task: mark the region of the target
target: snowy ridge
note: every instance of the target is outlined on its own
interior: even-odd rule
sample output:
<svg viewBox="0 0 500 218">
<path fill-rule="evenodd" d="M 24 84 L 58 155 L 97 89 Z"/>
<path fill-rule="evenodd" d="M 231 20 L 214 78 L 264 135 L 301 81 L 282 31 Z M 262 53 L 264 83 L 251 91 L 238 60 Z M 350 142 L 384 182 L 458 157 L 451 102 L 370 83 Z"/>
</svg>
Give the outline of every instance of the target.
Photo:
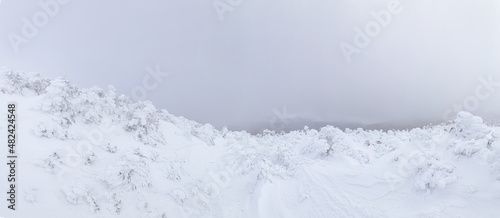
<svg viewBox="0 0 500 218">
<path fill-rule="evenodd" d="M 341 130 L 330 125 L 318 130 L 306 129 L 287 133 L 265 132 L 259 135 L 216 129 L 209 124 L 200 124 L 155 108 L 150 102 L 131 102 L 127 96 L 120 95 L 111 87 L 105 90 L 97 87 L 80 89 L 61 78 L 51 80 L 34 73 L 24 73 L 3 69 L 0 75 L 0 97 L 2 106 L 13 100 L 18 103 L 19 125 L 19 182 L 18 211 L 9 211 L 4 205 L 0 209 L 0 216 L 9 217 L 259 217 L 499 217 L 500 210 L 500 127 L 485 124 L 482 119 L 467 112 L 459 112 L 454 122 L 401 131 L 387 131 Z M 1 124 L 0 131 L 5 132 L 5 125 Z"/>
</svg>

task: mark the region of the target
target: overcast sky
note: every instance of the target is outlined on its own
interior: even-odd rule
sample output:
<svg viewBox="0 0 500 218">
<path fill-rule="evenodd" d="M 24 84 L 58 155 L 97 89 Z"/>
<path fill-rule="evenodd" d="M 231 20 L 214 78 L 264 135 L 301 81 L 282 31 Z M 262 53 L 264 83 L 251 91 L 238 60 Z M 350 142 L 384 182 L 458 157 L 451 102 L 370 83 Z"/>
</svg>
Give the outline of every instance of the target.
<svg viewBox="0 0 500 218">
<path fill-rule="evenodd" d="M 496 0 L 473 1 L 467 0 L 403 0 L 396 2 L 377 0 L 356 1 L 348 0 L 222 0 L 218 1 L 156 0 L 62 0 L 44 10 L 40 3 L 56 1 L 2 0 L 0 4 L 0 65 L 23 71 L 35 71 L 50 77 L 64 76 L 79 87 L 114 85 L 120 93 L 130 95 L 135 90 L 141 89 L 143 79 L 156 88 L 145 89 L 147 96 L 157 107 L 199 122 L 252 131 L 256 129 L 288 127 L 295 128 L 294 123 L 313 125 L 351 123 L 352 127 L 374 124 L 403 125 L 442 121 L 454 104 L 463 105 L 475 114 L 491 119 L 500 119 L 500 86 L 487 87 L 479 78 L 500 82 L 500 2 Z M 159 82 L 152 79 L 146 70 L 147 66 L 170 74 Z M 341 45 L 349 45 L 350 51 L 357 51 L 346 56 Z M 384 15 L 373 16 L 386 11 L 391 14 L 390 20 Z M 282 116 L 285 107 L 289 116 Z M 214 1 L 218 5 L 219 13 L 214 6 Z M 34 34 L 30 25 L 37 29 Z"/>
</svg>

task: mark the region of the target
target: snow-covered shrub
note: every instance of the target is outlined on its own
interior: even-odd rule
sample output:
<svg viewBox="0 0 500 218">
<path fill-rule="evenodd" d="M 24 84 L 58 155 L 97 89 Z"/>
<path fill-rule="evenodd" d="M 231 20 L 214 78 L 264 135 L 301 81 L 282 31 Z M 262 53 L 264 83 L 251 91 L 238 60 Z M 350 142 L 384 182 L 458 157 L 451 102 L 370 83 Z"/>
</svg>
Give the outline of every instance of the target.
<svg viewBox="0 0 500 218">
<path fill-rule="evenodd" d="M 299 157 L 300 153 L 298 149 L 296 149 L 297 143 L 293 138 L 287 137 L 294 134 L 293 131 L 292 133 L 280 136 L 276 140 L 276 137 L 271 136 L 259 138 L 259 141 L 262 140 L 260 143 L 270 148 L 273 155 L 271 160 L 273 164 L 281 169 L 285 170 L 285 175 L 289 176 L 293 174 L 297 168 L 298 162 L 303 158 Z"/>
<path fill-rule="evenodd" d="M 491 150 L 496 150 L 500 149 L 500 126 L 497 127 L 493 129 L 490 137 L 488 137 L 487 148 Z"/>
<path fill-rule="evenodd" d="M 85 202 L 86 197 L 89 193 L 89 190 L 81 184 L 77 184 L 77 185 L 71 187 L 67 187 L 63 188 L 63 192 L 65 195 L 68 202 L 72 204 L 80 204 L 84 202 Z"/>
<path fill-rule="evenodd" d="M 463 139 L 481 139 L 486 137 L 491 132 L 491 128 L 484 124 L 482 118 L 477 116 L 473 116 L 471 113 L 462 111 L 457 114 L 457 118 L 454 121 L 454 125 L 452 129 L 451 128 L 451 133 L 458 138 Z"/>
<path fill-rule="evenodd" d="M 159 130 L 159 121 L 165 116 L 162 111 L 157 110 L 150 102 L 139 102 L 131 104 L 126 96 L 122 95 L 117 95 L 116 90 L 111 86 L 107 92 L 97 87 L 80 90 L 62 78 L 57 78 L 48 82 L 46 88 L 41 82 L 37 82 L 38 87 L 45 87 L 45 100 L 41 105 L 41 110 L 50 114 L 66 122 L 62 129 L 67 130 L 77 119 L 81 119 L 88 124 L 99 124 L 103 121 L 104 117 L 109 117 L 116 123 L 124 123 L 124 129 L 130 132 L 134 132 L 136 139 L 146 144 L 150 145 L 165 144 L 165 140 L 163 135 Z M 39 126 L 35 131 L 37 135 L 47 137 L 61 137 L 59 133 L 53 132 L 59 128 L 50 124 L 48 127 Z"/>
<path fill-rule="evenodd" d="M 393 151 L 402 146 L 406 143 L 405 139 L 403 139 L 393 135 L 383 135 L 380 139 L 376 140 L 367 140 L 365 143 L 369 149 L 373 149 L 374 153 L 375 153 L 375 157 L 380 157 L 388 153 Z"/>
<path fill-rule="evenodd" d="M 106 107 L 112 106 L 104 104 L 104 100 L 102 100 L 106 97 L 103 90 L 97 87 L 93 87 L 83 91 L 79 94 L 78 98 L 76 98 L 71 102 L 75 106 L 79 106 L 75 108 L 75 109 L 80 116 L 83 117 L 85 123 L 99 124 L 104 116 L 109 114 L 109 109 L 108 111 L 104 111 Z"/>
<path fill-rule="evenodd" d="M 121 115 L 129 111 L 128 104 L 129 102 L 127 97 L 123 95 L 117 95 L 116 91 L 113 86 L 109 86 L 107 91 L 95 86 L 88 89 L 81 89 L 77 98 L 72 99 L 71 104 L 78 116 L 83 118 L 85 123 L 98 124 L 102 122 L 104 117 L 111 118 L 111 120 L 120 122 L 119 121 L 126 118 Z"/>
<path fill-rule="evenodd" d="M 69 84 L 69 82 L 60 77 L 51 81 L 49 85 L 46 89 L 45 101 L 42 103 L 41 107 L 42 111 L 48 112 L 56 116 L 69 119 L 70 121 L 74 122 L 74 120 L 76 113 L 75 109 L 71 102 L 75 98 L 77 98 L 79 94 L 79 90 L 74 86 Z"/>
<path fill-rule="evenodd" d="M 410 137 L 411 137 L 410 139 L 414 141 L 418 141 L 425 142 L 432 141 L 432 133 L 431 135 L 432 130 L 428 128 L 413 128 L 409 133 Z"/>
<path fill-rule="evenodd" d="M 369 163 L 371 158 L 370 157 L 368 154 L 360 150 L 356 150 L 350 149 L 345 152 L 346 155 L 354 159 L 360 163 L 362 164 L 366 164 Z"/>
<path fill-rule="evenodd" d="M 50 122 L 38 123 L 33 129 L 33 133 L 37 136 L 39 137 L 54 138 L 65 140 L 69 138 L 68 132 L 66 128 L 62 125 L 60 123 L 54 122 L 48 121 Z"/>
<path fill-rule="evenodd" d="M 94 152 L 89 153 L 91 154 L 85 154 L 83 158 L 84 158 L 84 164 L 87 165 L 93 165 L 94 163 L 97 159 L 97 157 Z"/>
<path fill-rule="evenodd" d="M 352 131 L 347 129 L 348 134 L 337 128 L 330 126 L 326 126 L 321 129 L 318 133 L 318 138 L 326 142 L 327 146 L 326 150 L 322 151 L 322 156 L 325 157 L 331 156 L 335 154 L 343 154 L 352 158 L 362 164 L 370 163 L 370 156 L 367 152 L 369 149 L 366 143 L 366 140 L 358 140 L 358 137 L 351 135 Z M 320 141 L 319 147 L 324 148 L 324 144 Z M 379 141 L 376 141 L 377 144 L 383 144 Z"/>
<path fill-rule="evenodd" d="M 496 180 L 500 180 L 500 151 L 494 151 L 488 158 L 488 162 L 490 165 L 490 173 L 494 175 L 496 179 Z"/>
<path fill-rule="evenodd" d="M 55 152 L 50 155 L 49 156 L 49 157 L 42 160 L 39 165 L 43 168 L 44 168 L 45 172 L 52 174 L 53 174 L 57 173 L 60 169 L 60 167 L 63 163 L 60 156 L 57 152 Z"/>
<path fill-rule="evenodd" d="M 227 160 L 232 169 L 236 169 L 238 173 L 255 175 L 257 180 L 270 180 L 276 177 L 284 178 L 291 176 L 295 173 L 298 163 L 301 159 L 299 155 L 300 151 L 298 149 L 294 149 L 293 142 L 279 138 L 285 135 L 264 135 L 266 136 L 258 137 L 252 136 L 229 145 L 228 146 L 229 151 L 227 156 Z M 242 133 L 240 137 L 245 136 Z"/>
<path fill-rule="evenodd" d="M 310 157 L 314 159 L 315 158 L 323 157 L 324 156 L 326 152 L 330 147 L 325 139 L 321 139 L 317 137 L 313 137 L 307 139 L 303 141 L 301 145 L 302 149 L 301 150 L 302 154 L 306 155 L 310 155 Z"/>
<path fill-rule="evenodd" d="M 166 174 L 167 179 L 174 181 L 177 180 L 181 180 L 181 174 L 184 170 L 182 166 L 184 162 L 182 162 L 178 160 L 168 160 L 164 161 L 165 165 L 164 164 L 165 168 Z"/>
<path fill-rule="evenodd" d="M 456 175 L 455 168 L 451 163 L 445 163 L 441 161 L 436 157 L 432 155 L 426 155 L 422 153 L 418 152 L 411 156 L 409 161 L 415 168 L 415 185 L 417 189 L 422 190 L 432 190 L 436 188 L 444 189 L 447 185 L 458 180 L 458 176 Z"/>
<path fill-rule="evenodd" d="M 451 144 L 449 146 L 454 155 L 465 157 L 471 157 L 475 154 L 487 148 L 488 140 L 486 139 L 481 139 L 479 140 L 464 140 L 466 141 L 458 140 L 452 140 Z"/>
<path fill-rule="evenodd" d="M 406 143 L 410 141 L 410 139 L 407 132 L 403 131 L 391 131 L 386 132 L 375 130 L 365 131 L 359 128 L 355 130 L 346 130 L 345 134 L 346 133 L 352 141 L 352 148 L 357 150 L 367 157 L 372 156 L 378 158 L 384 155 L 393 151 L 402 146 Z"/>
<path fill-rule="evenodd" d="M 175 202 L 181 205 L 185 205 L 183 204 L 188 203 L 188 197 L 185 192 L 179 189 L 173 189 L 169 194 Z"/>
<path fill-rule="evenodd" d="M 475 154 L 482 151 L 486 151 L 491 145 L 493 139 L 492 136 L 492 129 L 485 124 L 483 122 L 482 118 L 473 115 L 468 112 L 459 112 L 450 129 L 450 134 L 454 137 L 450 141 L 449 148 L 455 155 L 465 157 L 471 157 Z"/>
<path fill-rule="evenodd" d="M 105 91 L 105 96 L 102 100 L 102 105 L 107 105 L 103 109 L 105 113 L 108 117 L 112 118 L 113 121 L 121 121 L 122 119 L 126 119 L 125 114 L 130 104 L 129 98 L 125 95 L 121 94 L 118 94 L 116 90 L 113 86 L 108 86 L 108 88 L 106 92 Z"/>
<path fill-rule="evenodd" d="M 45 93 L 45 89 L 50 84 L 50 80 L 41 76 L 40 74 L 36 73 L 27 73 L 15 72 L 11 70 L 7 69 L 0 69 L 0 92 L 8 94 L 25 95 L 29 94 L 40 95 Z"/>
<path fill-rule="evenodd" d="M 167 216 L 165 212 L 163 212 L 156 210 L 150 210 L 146 212 L 145 212 L 142 217 L 147 218 L 167 218 Z"/>
<path fill-rule="evenodd" d="M 128 121 L 124 127 L 125 130 L 129 132 L 134 132 L 136 139 L 148 145 L 165 144 L 165 139 L 163 135 L 159 130 L 159 122 L 162 116 L 160 111 L 155 108 L 151 103 L 152 102 L 146 101 L 148 102 L 138 102 L 132 105 L 126 116 Z"/>
<path fill-rule="evenodd" d="M 146 167 L 146 165 L 144 162 L 140 163 L 129 163 L 122 161 L 107 168 L 101 178 L 110 188 L 115 189 L 121 189 L 129 191 L 135 190 L 141 187 L 147 187 L 151 186 L 151 182 L 148 180 L 149 176 L 149 171 Z"/>
<path fill-rule="evenodd" d="M 120 214 L 122 209 L 123 205 L 121 198 L 117 193 L 113 192 L 106 192 L 105 191 L 104 196 L 107 202 L 106 203 L 108 204 L 107 209 L 112 212 L 116 214 Z"/>
<path fill-rule="evenodd" d="M 121 158 L 122 160 L 110 166 L 103 170 L 99 177 L 108 186 L 112 189 L 126 190 L 129 191 L 135 190 L 139 188 L 146 187 L 151 187 L 152 185 L 150 178 L 150 174 L 149 165 L 146 161 L 147 161 L 147 157 L 138 149 L 134 149 Z"/>
<path fill-rule="evenodd" d="M 24 200 L 30 203 L 33 203 L 37 201 L 37 189 L 35 188 L 32 188 L 25 190 L 23 194 L 24 198 Z"/>
<path fill-rule="evenodd" d="M 350 143 L 351 141 L 347 135 L 341 130 L 335 127 L 329 126 L 328 126 L 321 128 L 321 129 L 318 134 L 319 139 L 322 139 L 326 141 L 326 143 L 330 146 L 322 153 L 326 156 L 329 156 L 334 154 L 335 153 L 339 153 L 349 149 Z"/>
<path fill-rule="evenodd" d="M 77 184 L 71 187 L 64 187 L 63 189 L 63 193 L 65 194 L 67 201 L 73 204 L 78 205 L 76 204 L 88 203 L 90 206 L 90 211 L 94 213 L 99 211 L 100 207 L 95 197 L 92 195 L 90 190 L 84 185 L 80 183 Z"/>
<path fill-rule="evenodd" d="M 204 124 L 206 125 L 200 125 L 192 129 L 191 134 L 197 137 L 202 141 L 206 143 L 207 145 L 211 145 L 211 146 L 215 145 L 215 139 L 219 133 L 213 126 L 209 124 Z"/>
<path fill-rule="evenodd" d="M 117 151 L 118 150 L 116 145 L 112 145 L 108 142 L 105 146 L 104 144 L 104 150 L 110 153 L 116 153 Z"/>
<path fill-rule="evenodd" d="M 230 144 L 235 143 L 240 143 L 245 144 L 250 143 L 250 140 L 252 140 L 253 136 L 250 134 L 244 131 L 230 131 L 226 133 L 224 137 Z"/>
<path fill-rule="evenodd" d="M 500 133 L 496 130 L 500 130 L 498 127 L 493 134 L 493 136 L 490 145 L 491 152 L 489 154 L 487 158 L 487 160 L 490 165 L 490 172 L 495 176 L 496 180 L 500 180 Z"/>
<path fill-rule="evenodd" d="M 238 143 L 230 145 L 229 150 L 228 161 L 232 166 L 230 167 L 236 166 L 236 169 L 239 169 L 240 173 L 244 174 L 248 174 L 249 172 L 256 171 L 260 174 L 268 174 L 266 173 L 272 166 L 269 160 L 271 155 L 267 152 L 260 152 L 262 147 L 254 144 L 250 145 L 251 144 L 240 144 Z"/>
</svg>

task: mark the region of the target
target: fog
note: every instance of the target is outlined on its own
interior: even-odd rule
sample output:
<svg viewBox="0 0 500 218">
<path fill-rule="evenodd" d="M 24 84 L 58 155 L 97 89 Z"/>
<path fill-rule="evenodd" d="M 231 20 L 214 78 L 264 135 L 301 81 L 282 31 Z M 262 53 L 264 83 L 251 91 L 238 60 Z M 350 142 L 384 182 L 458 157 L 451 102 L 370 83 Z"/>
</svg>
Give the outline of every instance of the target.
<svg viewBox="0 0 500 218">
<path fill-rule="evenodd" d="M 119 92 L 143 100 L 134 91 L 143 90 L 144 98 L 175 115 L 183 116 L 201 123 L 210 123 L 219 128 L 226 126 L 231 129 L 255 132 L 266 128 L 280 130 L 302 129 L 304 125 L 315 127 L 329 124 L 353 128 L 405 128 L 441 122 L 451 118 L 459 106 L 494 123 L 500 119 L 500 2 L 493 0 L 477 1 L 455 0 L 388 1 L 264 0 L 169 1 L 151 0 L 146 1 L 118 0 L 57 1 L 53 0 L 28 1 L 24 0 L 3 0 L 0 4 L 0 65 L 23 71 L 35 71 L 50 77 L 63 76 L 79 87 L 84 87 L 113 85 Z M 37 29 L 36 33 L 26 31 L 26 20 Z M 159 71 L 154 78 L 147 68 Z M 43 8 L 40 3 L 56 3 Z M 382 16 L 383 12 L 390 13 L 390 18 Z M 345 45 L 351 46 L 347 53 Z M 42 13 L 47 14 L 45 22 Z"/>
</svg>

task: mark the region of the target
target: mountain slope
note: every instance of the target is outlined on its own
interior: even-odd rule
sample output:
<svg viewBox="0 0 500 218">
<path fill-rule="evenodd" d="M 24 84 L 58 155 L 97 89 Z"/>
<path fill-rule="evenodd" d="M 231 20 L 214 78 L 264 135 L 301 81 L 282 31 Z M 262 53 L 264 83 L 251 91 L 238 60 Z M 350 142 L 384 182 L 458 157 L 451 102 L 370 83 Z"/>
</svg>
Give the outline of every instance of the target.
<svg viewBox="0 0 500 218">
<path fill-rule="evenodd" d="M 500 213 L 500 146 L 500 127 L 484 124 L 482 119 L 461 111 L 453 122 L 405 131 L 387 131 L 341 130 L 330 125 L 317 130 L 307 129 L 285 133 L 265 132 L 259 135 L 218 129 L 169 114 L 166 110 L 158 110 L 149 102 L 133 102 L 110 87 L 106 91 L 100 88 L 80 89 L 61 78 L 51 80 L 34 73 L 24 73 L 3 69 L 0 75 L 0 105 L 2 141 L 6 141 L 7 118 L 7 104 L 15 101 L 18 127 L 17 132 L 17 194 L 16 211 L 8 210 L 6 201 L 0 205 L 0 216 L 9 217 L 283 217 L 498 217 Z M 0 171 L 7 177 L 8 171 L 7 164 L 1 164 Z M 7 179 L 0 179 L 0 187 L 8 188 Z M 3 148 L 2 159 L 8 156 Z"/>
</svg>

